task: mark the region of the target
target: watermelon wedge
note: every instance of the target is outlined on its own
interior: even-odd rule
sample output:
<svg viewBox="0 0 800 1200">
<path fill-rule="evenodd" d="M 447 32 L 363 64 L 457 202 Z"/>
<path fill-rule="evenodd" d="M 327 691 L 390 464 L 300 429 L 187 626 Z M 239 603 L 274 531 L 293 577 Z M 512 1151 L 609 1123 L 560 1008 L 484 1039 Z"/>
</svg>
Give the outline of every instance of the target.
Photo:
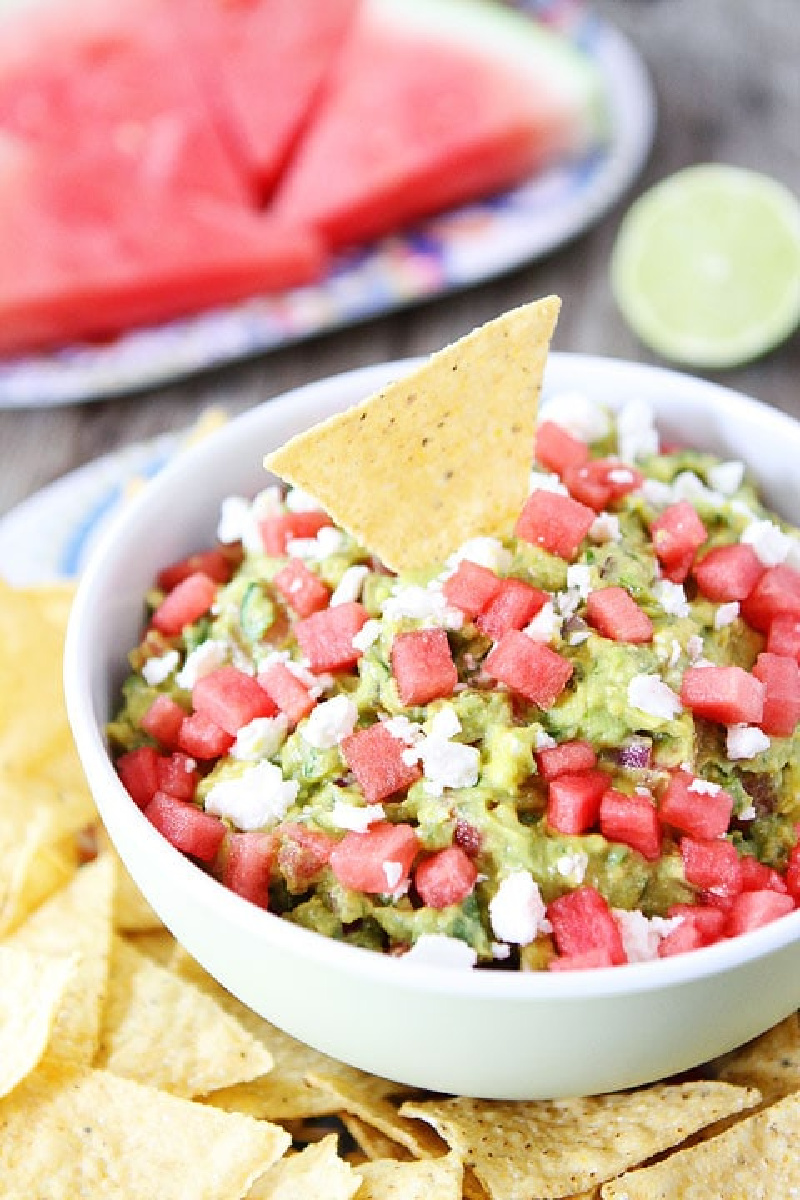
<svg viewBox="0 0 800 1200">
<path fill-rule="evenodd" d="M 222 134 L 257 196 L 265 197 L 275 183 L 309 118 L 357 13 L 359 0 L 171 0 L 173 14 L 189 49 L 189 58 L 203 93 Z"/>
<path fill-rule="evenodd" d="M 98 155 L 93 187 L 87 188 L 82 177 L 43 163 L 30 146 L 0 135 L 0 354 L 13 354 L 66 342 L 109 337 L 134 326 L 153 323 L 251 295 L 281 290 L 312 278 L 320 272 L 322 259 L 318 241 L 309 234 L 210 196 L 196 196 L 190 205 L 179 190 L 150 188 L 146 195 L 136 191 L 129 176 L 114 172 Z"/>
<path fill-rule="evenodd" d="M 507 9 L 481 0 L 366 0 L 313 121 L 281 180 L 273 202 L 275 211 L 316 227 L 332 247 L 339 248 L 381 235 L 416 219 L 509 186 L 563 153 L 581 150 L 600 132 L 601 88 L 593 67 L 567 41 Z"/>
<path fill-rule="evenodd" d="M 82 0 L 82 4 L 45 4 L 0 22 L 0 319 L 0 354 L 17 353 L 72 340 L 111 336 L 127 328 L 305 282 L 319 273 L 323 262 L 319 242 L 313 235 L 253 211 L 246 182 L 241 178 L 183 61 L 177 36 L 158 0 Z"/>
</svg>

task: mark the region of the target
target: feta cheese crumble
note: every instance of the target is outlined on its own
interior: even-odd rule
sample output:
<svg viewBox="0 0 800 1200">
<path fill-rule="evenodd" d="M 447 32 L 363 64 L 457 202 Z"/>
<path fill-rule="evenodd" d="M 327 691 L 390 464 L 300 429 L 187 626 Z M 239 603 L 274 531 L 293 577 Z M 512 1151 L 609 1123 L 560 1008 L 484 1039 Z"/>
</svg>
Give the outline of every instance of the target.
<svg viewBox="0 0 800 1200">
<path fill-rule="evenodd" d="M 602 440 L 610 434 L 611 424 L 608 412 L 595 401 L 579 391 L 568 391 L 550 397 L 542 406 L 541 419 L 553 422 L 579 440 L 590 443 Z"/>
<path fill-rule="evenodd" d="M 231 756 L 240 761 L 252 761 L 272 757 L 282 745 L 288 735 L 289 721 L 285 714 L 281 713 L 273 717 L 256 717 L 238 730 L 234 744 L 230 751 Z"/>
<path fill-rule="evenodd" d="M 633 462 L 637 459 L 657 454 L 659 450 L 659 438 L 655 423 L 655 415 L 651 406 L 642 399 L 634 399 L 624 404 L 617 414 L 617 429 L 618 451 L 620 458 L 626 462 Z"/>
<path fill-rule="evenodd" d="M 305 491 L 297 487 L 293 487 L 288 490 L 285 499 L 285 505 L 288 510 L 292 512 L 313 512 L 322 511 L 321 505 L 315 498 Z"/>
<path fill-rule="evenodd" d="M 591 574 L 589 565 L 577 563 L 569 565 L 567 569 L 567 586 L 569 590 L 575 589 L 581 599 L 586 599 L 591 591 Z"/>
<path fill-rule="evenodd" d="M 459 969 L 467 969 L 475 967 L 477 960 L 477 952 L 464 941 L 444 934 L 423 934 L 416 940 L 411 948 L 404 956 L 406 960 L 429 966 Z"/>
<path fill-rule="evenodd" d="M 480 536 L 469 539 L 460 546 L 456 552 L 447 559 L 447 567 L 454 571 L 460 562 L 465 560 L 489 569 L 500 575 L 506 575 L 511 568 L 513 558 L 511 553 L 498 539 L 488 536 Z"/>
<path fill-rule="evenodd" d="M 360 833 L 366 832 L 371 825 L 386 819 L 385 809 L 382 804 L 355 805 L 337 798 L 328 816 L 329 823 L 337 828 Z"/>
<path fill-rule="evenodd" d="M 628 963 L 650 961 L 657 958 L 659 944 L 664 937 L 681 924 L 684 918 L 680 916 L 669 918 L 657 917 L 647 918 L 642 912 L 635 910 L 612 909 L 612 914 L 619 930 Z"/>
<path fill-rule="evenodd" d="M 627 699 L 629 705 L 651 716 L 665 720 L 671 720 L 683 710 L 679 696 L 658 676 L 641 674 L 633 677 L 628 684 Z"/>
<path fill-rule="evenodd" d="M 760 753 L 769 749 L 771 744 L 768 736 L 758 727 L 741 724 L 736 724 L 728 728 L 726 738 L 726 749 L 728 758 L 732 760 L 751 759 Z"/>
<path fill-rule="evenodd" d="M 248 831 L 272 826 L 280 821 L 297 798 L 299 784 L 293 780 L 285 780 L 279 767 L 266 761 L 249 768 L 238 778 L 223 780 L 215 784 L 206 796 L 205 809 L 208 813 L 228 819 L 240 830 Z"/>
<path fill-rule="evenodd" d="M 329 749 L 337 745 L 352 733 L 358 717 L 357 707 L 346 694 L 340 694 L 317 705 L 311 712 L 306 720 L 300 726 L 300 733 L 306 743 L 317 749 Z"/>
<path fill-rule="evenodd" d="M 530 944 L 541 933 L 549 933 L 552 928 L 546 917 L 546 908 L 537 883 L 528 871 L 519 870 L 503 879 L 489 905 L 489 915 L 494 936 L 499 941 L 522 945 Z"/>
<path fill-rule="evenodd" d="M 464 617 L 461 611 L 449 605 L 440 587 L 430 585 L 426 588 L 417 584 L 396 589 L 385 601 L 382 610 L 383 615 L 390 620 L 409 618 L 455 630 L 461 628 L 464 622 Z"/>
<path fill-rule="evenodd" d="M 160 656 L 149 658 L 142 667 L 142 675 L 148 685 L 155 687 L 166 681 L 179 665 L 180 657 L 176 650 L 171 650 Z"/>
<path fill-rule="evenodd" d="M 561 625 L 561 617 L 557 615 L 552 601 L 547 601 L 524 629 L 523 632 L 534 641 L 545 644 L 554 640 L 560 631 Z"/>
<path fill-rule="evenodd" d="M 588 535 L 591 541 L 596 544 L 602 544 L 610 541 L 617 542 L 622 538 L 619 516 L 604 511 L 597 516 L 590 527 Z"/>
<path fill-rule="evenodd" d="M 745 467 L 743 462 L 735 460 L 718 463 L 709 469 L 708 478 L 711 488 L 721 493 L 725 496 L 732 496 L 741 486 L 744 479 Z"/>
<path fill-rule="evenodd" d="M 346 535 L 340 530 L 332 526 L 322 526 L 314 538 L 306 538 L 290 539 L 286 546 L 286 552 L 289 556 L 311 561 L 321 561 L 342 551 L 347 541 Z"/>
<path fill-rule="evenodd" d="M 731 602 L 720 604 L 714 615 L 714 625 L 715 629 L 720 629 L 731 624 L 739 617 L 740 605 L 738 601 L 731 601 Z"/>
<path fill-rule="evenodd" d="M 387 883 L 387 891 L 392 892 L 397 888 L 403 873 L 403 868 L 401 863 L 393 860 L 387 860 L 382 863 L 383 873 Z"/>
<path fill-rule="evenodd" d="M 561 855 L 555 862 L 556 870 L 560 876 L 575 886 L 579 886 L 583 882 L 589 862 L 588 854 L 582 851 L 576 851 Z"/>
<path fill-rule="evenodd" d="M 529 478 L 529 494 L 540 490 L 562 495 L 569 495 L 568 490 L 556 474 L 544 472 L 535 469 L 531 471 Z"/>
<path fill-rule="evenodd" d="M 358 601 L 360 598 L 364 582 L 369 572 L 369 568 L 362 564 L 351 565 L 346 569 L 331 596 L 329 603 L 330 607 L 335 607 L 342 604 Z"/>
<path fill-rule="evenodd" d="M 688 791 L 694 793 L 715 796 L 722 790 L 719 784 L 696 777 L 692 781 L 688 786 Z"/>
<path fill-rule="evenodd" d="M 674 583 L 664 578 L 656 582 L 653 589 L 657 601 L 667 614 L 680 618 L 690 615 L 690 608 L 683 585 L 679 583 Z"/>
<path fill-rule="evenodd" d="M 225 664 L 228 659 L 228 647 L 225 641 L 217 639 L 208 639 L 189 653 L 183 667 L 176 676 L 176 683 L 183 689 L 190 691 L 200 679 L 208 675 Z"/>
<path fill-rule="evenodd" d="M 372 618 L 367 620 L 360 630 L 352 637 L 352 646 L 356 649 L 365 652 L 380 638 L 382 630 L 381 622 L 378 619 Z"/>
<path fill-rule="evenodd" d="M 761 563 L 766 567 L 771 567 L 779 565 L 785 561 L 791 549 L 791 538 L 775 524 L 768 520 L 757 520 L 750 523 L 743 532 L 740 539 L 742 544 L 750 545 Z"/>
</svg>

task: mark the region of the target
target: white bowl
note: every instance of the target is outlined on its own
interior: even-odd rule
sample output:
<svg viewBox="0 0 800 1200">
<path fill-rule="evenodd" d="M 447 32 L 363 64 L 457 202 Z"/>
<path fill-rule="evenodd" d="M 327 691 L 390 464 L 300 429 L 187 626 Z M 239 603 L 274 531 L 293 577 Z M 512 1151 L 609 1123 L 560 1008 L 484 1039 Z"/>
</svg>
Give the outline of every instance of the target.
<svg viewBox="0 0 800 1200">
<path fill-rule="evenodd" d="M 64 656 L 67 704 L 77 746 L 102 818 L 126 866 L 150 903 L 191 954 L 245 1004 L 304 1042 L 366 1070 L 414 1085 L 476 1096 L 516 1099 L 588 1094 L 638 1085 L 694 1066 L 760 1033 L 800 1006 L 800 911 L 738 938 L 668 960 L 554 975 L 466 971 L 419 965 L 335 942 L 262 911 L 217 883 L 168 844 L 130 800 L 112 768 L 103 729 L 116 706 L 127 651 L 140 636 L 143 596 L 160 566 L 206 543 L 214 534 L 220 499 L 232 493 L 254 493 L 265 485 L 262 455 L 312 423 L 365 397 L 415 364 L 407 361 L 362 369 L 296 390 L 239 417 L 166 467 L 110 527 L 83 576 L 73 608 Z M 787 516 L 800 517 L 800 424 L 737 393 L 677 373 L 609 360 L 556 353 L 548 364 L 545 391 L 579 389 L 612 406 L 638 395 L 654 405 L 663 434 L 745 461 L 765 485 L 768 501 Z"/>
</svg>

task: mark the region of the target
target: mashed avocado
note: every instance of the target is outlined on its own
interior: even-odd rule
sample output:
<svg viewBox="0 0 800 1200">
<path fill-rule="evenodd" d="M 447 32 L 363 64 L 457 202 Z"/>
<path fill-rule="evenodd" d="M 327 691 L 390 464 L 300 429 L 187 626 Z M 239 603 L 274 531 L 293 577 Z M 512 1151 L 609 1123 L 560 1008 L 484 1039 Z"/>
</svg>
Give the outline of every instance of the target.
<svg viewBox="0 0 800 1200">
<path fill-rule="evenodd" d="M 131 658 L 132 670 L 108 733 L 123 781 L 161 831 L 227 885 L 300 925 L 365 948 L 399 954 L 420 945 L 462 943 L 478 965 L 525 970 L 627 961 L 705 944 L 690 911 L 717 908 L 721 933 L 742 892 L 767 891 L 787 899 L 800 819 L 800 686 L 796 656 L 766 649 L 772 615 L 750 598 L 768 571 L 796 596 L 785 611 L 800 612 L 800 544 L 793 530 L 764 510 L 741 465 L 684 449 L 654 453 L 655 431 L 641 441 L 647 453 L 621 455 L 613 417 L 598 409 L 607 430 L 587 448 L 585 464 L 533 471 L 532 504 L 506 539 L 476 538 L 451 559 L 409 579 L 395 578 L 299 493 L 269 489 L 222 521 L 221 568 L 212 599 L 175 628 L 163 615 L 196 572 L 148 597 L 153 621 Z M 584 520 L 575 554 L 562 549 L 554 525 Z M 173 832 L 201 814 L 209 843 Z M 728 547 L 712 580 L 705 557 Z M 597 936 L 586 905 L 607 923 Z M 188 818 L 182 825 L 163 817 L 174 810 Z"/>
</svg>

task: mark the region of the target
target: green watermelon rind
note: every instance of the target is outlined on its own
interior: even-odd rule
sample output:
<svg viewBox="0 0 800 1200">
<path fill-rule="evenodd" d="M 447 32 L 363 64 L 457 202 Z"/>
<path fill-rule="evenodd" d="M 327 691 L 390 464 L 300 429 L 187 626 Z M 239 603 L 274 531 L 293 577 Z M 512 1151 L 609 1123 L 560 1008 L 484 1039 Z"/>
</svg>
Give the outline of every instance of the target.
<svg viewBox="0 0 800 1200">
<path fill-rule="evenodd" d="M 575 135 L 574 153 L 582 153 L 592 145 L 607 141 L 611 132 L 605 85 L 597 64 L 566 36 L 548 28 L 525 15 L 492 0 L 367 0 L 368 7 L 379 21 L 395 22 L 406 31 L 433 36 L 502 64 L 529 78 L 534 94 L 545 87 L 560 100 L 573 117 Z"/>
</svg>

